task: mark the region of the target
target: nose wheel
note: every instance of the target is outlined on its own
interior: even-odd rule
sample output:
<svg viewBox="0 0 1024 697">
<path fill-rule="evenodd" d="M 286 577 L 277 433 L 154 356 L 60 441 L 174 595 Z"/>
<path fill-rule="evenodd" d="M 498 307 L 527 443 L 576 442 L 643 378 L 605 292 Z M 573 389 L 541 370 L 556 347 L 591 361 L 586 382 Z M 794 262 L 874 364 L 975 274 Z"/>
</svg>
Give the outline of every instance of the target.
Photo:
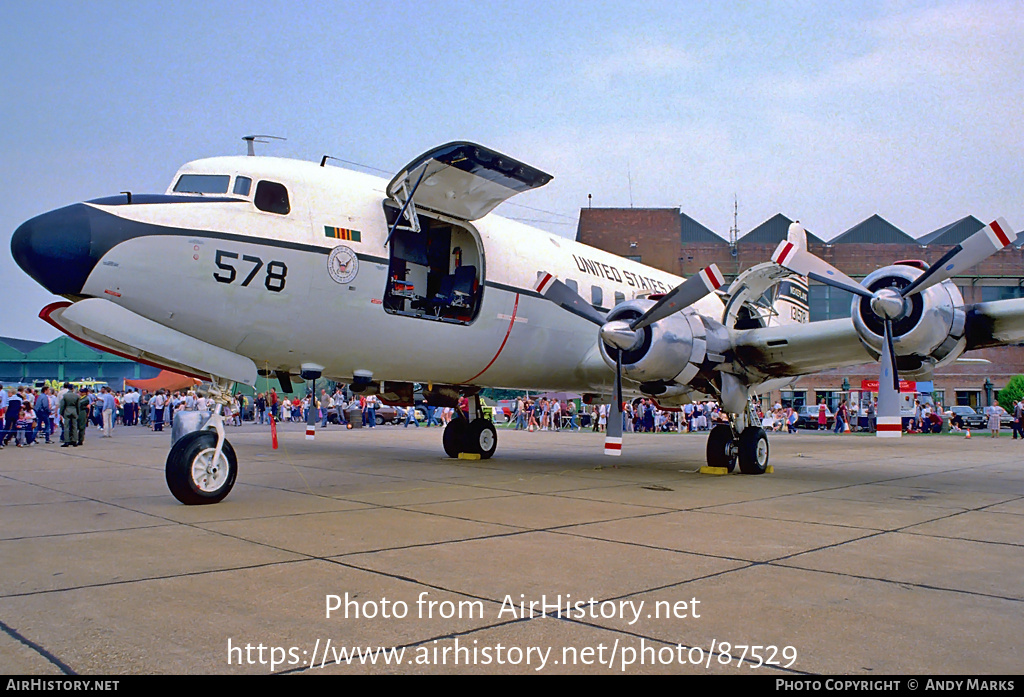
<svg viewBox="0 0 1024 697">
<path fill-rule="evenodd" d="M 188 505 L 199 505 L 217 503 L 226 497 L 233 487 L 237 474 L 237 458 L 232 446 L 225 440 L 219 456 L 215 455 L 218 435 L 212 431 L 196 431 L 185 435 L 175 443 L 168 454 L 165 470 L 166 480 L 172 495 L 182 503 Z"/>
</svg>

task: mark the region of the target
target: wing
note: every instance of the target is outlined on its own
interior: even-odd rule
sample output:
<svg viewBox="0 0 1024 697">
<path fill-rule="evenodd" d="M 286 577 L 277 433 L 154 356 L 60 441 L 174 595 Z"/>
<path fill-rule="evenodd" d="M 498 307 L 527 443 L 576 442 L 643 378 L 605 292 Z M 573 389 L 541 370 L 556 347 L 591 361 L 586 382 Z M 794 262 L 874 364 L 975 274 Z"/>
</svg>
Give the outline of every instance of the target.
<svg viewBox="0 0 1024 697">
<path fill-rule="evenodd" d="M 966 350 L 978 349 L 1024 342 L 1024 298 L 980 303 L 967 307 Z"/>
<path fill-rule="evenodd" d="M 801 376 L 829 369 L 872 362 L 877 358 L 866 350 L 850 318 L 827 321 L 735 331 L 733 341 L 735 361 L 754 382 L 775 378 Z"/>
<path fill-rule="evenodd" d="M 753 381 L 787 377 L 796 377 L 830 369 L 878 361 L 878 352 L 869 350 L 850 318 L 811 323 L 734 331 L 733 342 L 735 361 Z M 965 305 L 962 309 L 964 314 L 963 329 L 938 344 L 949 351 L 943 355 L 936 355 L 934 364 L 950 362 L 966 351 L 1024 342 L 1024 298 Z M 906 355 L 897 348 L 897 355 Z"/>
</svg>

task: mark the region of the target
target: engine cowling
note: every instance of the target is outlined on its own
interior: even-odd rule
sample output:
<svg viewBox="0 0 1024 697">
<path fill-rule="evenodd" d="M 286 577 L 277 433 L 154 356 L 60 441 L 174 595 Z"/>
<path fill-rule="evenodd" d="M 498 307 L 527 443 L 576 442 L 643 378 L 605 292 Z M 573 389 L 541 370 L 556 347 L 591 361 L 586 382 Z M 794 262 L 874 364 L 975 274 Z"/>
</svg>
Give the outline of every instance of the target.
<svg viewBox="0 0 1024 697">
<path fill-rule="evenodd" d="M 622 351 L 623 376 L 639 383 L 675 383 L 686 385 L 697 375 L 707 353 L 706 326 L 696 314 L 685 312 L 679 312 L 637 331 L 637 338 L 633 346 Z M 629 321 L 640 316 L 655 303 L 649 300 L 638 299 L 621 303 L 610 312 L 607 318 L 608 322 Z M 619 349 L 603 341 L 599 341 L 602 358 L 614 369 L 616 362 L 615 356 Z"/>
<path fill-rule="evenodd" d="M 928 376 L 937 365 L 955 360 L 965 349 L 964 333 L 966 316 L 962 294 L 952 281 L 947 280 L 905 299 L 903 314 L 893 321 L 893 342 L 899 374 L 911 377 Z M 877 359 L 881 356 L 884 330 L 882 320 L 872 311 L 870 298 L 853 297 L 851 309 L 854 326 L 867 350 Z M 863 285 L 873 292 L 888 287 L 899 289 L 906 287 L 924 272 L 915 264 L 897 264 L 876 270 L 864 278 Z"/>
</svg>

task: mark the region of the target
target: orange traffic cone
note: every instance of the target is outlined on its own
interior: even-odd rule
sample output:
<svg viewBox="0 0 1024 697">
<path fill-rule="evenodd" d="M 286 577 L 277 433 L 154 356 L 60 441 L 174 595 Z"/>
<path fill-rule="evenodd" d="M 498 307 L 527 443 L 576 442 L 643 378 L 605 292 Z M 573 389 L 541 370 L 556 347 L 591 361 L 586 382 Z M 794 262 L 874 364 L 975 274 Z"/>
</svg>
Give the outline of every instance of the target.
<svg viewBox="0 0 1024 697">
<path fill-rule="evenodd" d="M 965 439 L 970 439 L 971 437 L 970 429 L 968 428 L 965 433 Z"/>
</svg>

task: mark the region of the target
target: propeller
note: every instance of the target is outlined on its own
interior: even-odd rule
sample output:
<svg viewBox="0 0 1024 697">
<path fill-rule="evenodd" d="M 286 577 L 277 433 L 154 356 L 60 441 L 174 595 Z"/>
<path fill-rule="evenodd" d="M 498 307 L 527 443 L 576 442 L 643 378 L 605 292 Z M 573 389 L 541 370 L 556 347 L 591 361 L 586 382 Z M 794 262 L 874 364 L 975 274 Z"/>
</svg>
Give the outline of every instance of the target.
<svg viewBox="0 0 1024 697">
<path fill-rule="evenodd" d="M 903 288 L 887 287 L 872 291 L 843 273 L 825 261 L 787 241 L 782 241 L 772 256 L 772 261 L 792 271 L 824 284 L 839 288 L 869 300 L 870 309 L 883 323 L 883 345 L 881 351 L 876 433 L 880 437 L 900 437 L 901 425 L 899 398 L 899 378 L 897 373 L 893 340 L 893 322 L 905 316 L 909 309 L 907 299 L 951 278 L 956 274 L 972 267 L 1014 242 L 1016 234 L 1004 219 L 1000 218 L 986 226 L 953 248 L 925 270 L 921 276 Z M 802 228 L 797 220 L 790 227 L 796 226 Z"/>
<path fill-rule="evenodd" d="M 716 290 L 723 284 L 723 277 L 716 265 L 712 264 L 672 289 L 640 316 L 629 321 L 621 320 L 608 321 L 607 314 L 601 312 L 588 303 L 575 291 L 549 273 L 541 272 L 535 288 L 542 296 L 570 312 L 599 326 L 601 339 L 616 348 L 615 355 L 616 363 L 614 393 L 606 427 L 605 454 L 611 456 L 621 456 L 622 445 L 622 352 L 629 350 L 640 342 L 639 331 L 652 324 L 692 305 Z"/>
</svg>

